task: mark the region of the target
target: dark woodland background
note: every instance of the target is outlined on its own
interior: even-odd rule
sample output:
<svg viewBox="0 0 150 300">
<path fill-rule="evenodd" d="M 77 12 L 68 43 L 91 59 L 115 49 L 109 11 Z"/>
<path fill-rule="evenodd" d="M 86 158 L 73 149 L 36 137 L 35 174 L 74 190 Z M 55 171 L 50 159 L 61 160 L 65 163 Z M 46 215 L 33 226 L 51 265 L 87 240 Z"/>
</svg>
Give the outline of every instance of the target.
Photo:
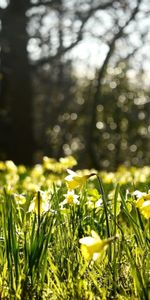
<svg viewBox="0 0 150 300">
<path fill-rule="evenodd" d="M 80 168 L 91 168 L 115 170 L 120 164 L 140 166 L 149 165 L 150 157 L 150 62 L 149 58 L 150 52 L 150 6 L 148 0 L 99 0 L 9 0 L 0 0 L 0 41 L 1 45 L 0 52 L 0 160 L 11 159 L 17 164 L 31 165 L 41 161 L 43 155 L 57 158 L 68 155 L 73 155 L 77 158 Z M 97 50 L 100 54 L 96 64 L 91 65 L 88 59 L 81 59 L 89 50 L 94 52 L 95 42 L 97 43 Z M 81 53 L 81 57 L 76 55 L 77 51 Z M 79 72 L 82 64 L 83 74 Z"/>
</svg>

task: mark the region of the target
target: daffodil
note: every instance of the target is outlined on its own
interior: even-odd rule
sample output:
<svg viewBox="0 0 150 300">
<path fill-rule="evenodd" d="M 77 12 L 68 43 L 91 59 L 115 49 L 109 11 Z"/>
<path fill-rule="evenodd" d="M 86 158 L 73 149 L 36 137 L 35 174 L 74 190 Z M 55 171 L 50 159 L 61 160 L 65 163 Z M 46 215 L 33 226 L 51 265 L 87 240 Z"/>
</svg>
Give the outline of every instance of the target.
<svg viewBox="0 0 150 300">
<path fill-rule="evenodd" d="M 88 178 L 96 174 L 93 173 L 88 175 L 79 176 L 76 172 L 75 172 L 69 169 L 67 169 L 67 171 L 69 175 L 65 177 L 65 179 L 68 189 L 70 190 L 78 188 L 81 188 L 85 182 L 86 182 Z"/>
<path fill-rule="evenodd" d="M 143 213 L 143 215 L 146 219 L 150 218 L 150 200 L 146 200 L 148 201 L 144 201 L 140 207 L 140 211 L 142 215 Z"/>
<path fill-rule="evenodd" d="M 147 193 L 136 190 L 133 194 L 135 196 L 136 200 L 135 205 L 136 203 L 136 207 L 138 207 L 140 209 L 143 204 L 145 200 L 150 200 L 150 193 L 147 194 Z"/>
<path fill-rule="evenodd" d="M 136 191 L 133 193 L 136 198 L 135 204 L 136 206 L 140 211 L 143 216 L 148 219 L 149 217 L 150 219 L 150 193 L 140 192 L 141 191 Z"/>
<path fill-rule="evenodd" d="M 104 250 L 106 250 L 109 244 L 117 238 L 115 237 L 109 237 L 111 238 L 101 240 L 99 236 L 96 232 L 92 230 L 91 232 L 91 236 L 87 236 L 80 239 L 79 241 L 81 244 L 81 252 L 83 256 L 86 260 L 96 260 L 100 257 Z"/>
<path fill-rule="evenodd" d="M 59 160 L 62 166 L 62 167 L 67 168 L 73 167 L 73 166 L 77 165 L 77 163 L 76 159 L 72 156 L 68 156 L 64 158 L 60 158 Z"/>
<path fill-rule="evenodd" d="M 0 171 L 5 171 L 6 167 L 4 162 L 0 161 Z"/>
<path fill-rule="evenodd" d="M 78 199 L 80 197 L 74 193 L 74 190 L 70 190 L 66 193 L 68 194 L 64 194 L 65 198 L 64 201 L 61 202 L 60 205 L 62 209 L 64 205 L 67 204 L 71 205 L 76 204 L 78 205 L 80 203 Z"/>
<path fill-rule="evenodd" d="M 14 197 L 17 203 L 17 204 L 21 205 L 25 203 L 26 201 L 26 197 L 24 195 L 20 194 L 14 193 Z"/>
<path fill-rule="evenodd" d="M 18 168 L 18 174 L 21 175 L 26 173 L 27 171 L 26 167 L 23 165 L 19 165 Z"/>
<path fill-rule="evenodd" d="M 55 171 L 55 169 L 57 162 L 55 159 L 47 157 L 48 156 L 44 156 L 43 159 L 43 168 L 46 170 L 51 171 Z"/>
<path fill-rule="evenodd" d="M 5 163 L 6 169 L 8 173 L 16 173 L 17 171 L 17 167 L 14 163 L 13 161 L 9 160 L 8 159 Z"/>
<path fill-rule="evenodd" d="M 146 193 L 136 190 L 135 192 L 134 190 L 133 196 L 135 197 L 136 201 L 136 206 L 139 207 L 140 207 L 143 202 L 144 202 L 144 198 L 146 195 Z"/>
<path fill-rule="evenodd" d="M 50 206 L 47 192 L 43 191 L 40 191 L 39 195 L 38 197 L 38 193 L 35 195 L 29 207 L 29 212 L 33 211 L 37 214 L 38 214 L 38 210 L 40 207 L 40 214 L 41 214 L 49 210 L 50 208 Z M 38 198 L 39 196 L 39 200 Z"/>
</svg>

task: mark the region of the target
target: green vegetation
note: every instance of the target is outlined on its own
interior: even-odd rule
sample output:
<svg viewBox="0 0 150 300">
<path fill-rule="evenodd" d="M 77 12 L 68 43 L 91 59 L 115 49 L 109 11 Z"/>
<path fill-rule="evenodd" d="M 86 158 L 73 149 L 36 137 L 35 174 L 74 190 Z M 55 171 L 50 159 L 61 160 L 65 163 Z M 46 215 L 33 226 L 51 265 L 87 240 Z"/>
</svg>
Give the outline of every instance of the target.
<svg viewBox="0 0 150 300">
<path fill-rule="evenodd" d="M 42 165 L 35 165 L 31 170 L 21 165 L 17 167 L 12 161 L 0 162 L 0 299 L 54 299 L 74 300 L 83 299 L 87 300 L 102 299 L 141 299 L 145 300 L 150 299 L 150 277 L 149 273 L 150 267 L 150 221 L 150 167 L 144 167 L 140 169 L 133 167 L 129 169 L 122 166 L 114 173 L 103 172 L 98 173 L 94 170 L 82 170 L 74 172 L 70 169 L 77 164 L 73 157 L 62 158 L 58 161 L 44 156 Z"/>
</svg>

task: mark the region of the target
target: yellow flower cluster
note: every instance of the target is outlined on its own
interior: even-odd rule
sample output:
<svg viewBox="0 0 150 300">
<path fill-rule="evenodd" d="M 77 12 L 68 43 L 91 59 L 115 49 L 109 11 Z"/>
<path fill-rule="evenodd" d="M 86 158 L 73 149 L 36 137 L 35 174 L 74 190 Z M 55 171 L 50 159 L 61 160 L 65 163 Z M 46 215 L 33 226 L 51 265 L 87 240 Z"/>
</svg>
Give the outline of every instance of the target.
<svg viewBox="0 0 150 300">
<path fill-rule="evenodd" d="M 119 182 L 120 185 L 129 184 L 127 183 L 134 182 L 134 184 L 147 182 L 149 178 L 150 180 L 150 167 L 148 166 L 144 166 L 143 168 L 139 168 L 133 167 L 128 168 L 123 165 L 119 167 L 116 172 L 107 172 L 105 171 L 101 172 L 101 176 L 104 183 L 107 184 L 115 184 Z"/>
<path fill-rule="evenodd" d="M 94 183 L 95 175 L 98 173 L 94 170 L 82 170 L 74 171 L 70 169 L 78 163 L 75 158 L 71 156 L 65 157 L 58 160 L 44 156 L 41 164 L 36 164 L 31 170 L 22 165 L 17 166 L 10 160 L 0 163 L 1 180 L 0 193 L 3 193 L 4 186 L 7 192 L 7 193 L 13 195 L 16 203 L 20 205 L 24 204 L 28 207 L 28 199 L 32 199 L 29 210 L 37 212 L 37 194 L 40 190 L 40 205 L 41 213 L 49 209 L 49 205 L 48 194 L 53 193 L 54 189 L 54 185 L 58 188 L 60 187 L 65 177 L 65 182 L 67 187 L 67 191 L 64 195 L 64 199 L 60 204 L 61 209 L 65 205 L 70 205 L 79 204 L 79 195 L 82 188 L 90 177 L 90 179 L 86 188 L 86 193 L 87 197 L 86 202 L 86 207 L 90 210 L 95 209 L 97 211 L 101 210 L 102 204 L 102 198 L 95 187 Z M 134 168 L 136 167 L 127 168 L 124 166 L 120 166 L 116 172 L 100 172 L 99 174 L 104 184 L 111 186 L 111 190 L 108 188 L 108 196 L 110 207 L 113 207 L 114 195 L 114 191 L 113 187 L 115 187 L 116 183 L 122 184 L 135 183 L 133 184 L 139 183 L 148 182 L 150 178 L 150 167 L 146 166 L 142 168 Z M 135 190 L 134 195 L 136 198 L 136 206 L 147 220 L 150 216 L 150 193 L 143 193 Z M 116 209 L 116 214 L 120 214 L 121 201 L 118 194 Z M 66 177 L 66 172 L 68 173 Z"/>
<path fill-rule="evenodd" d="M 54 158 L 50 158 L 46 156 L 44 156 L 43 159 L 43 168 L 48 171 L 50 171 L 56 173 L 60 173 L 64 171 L 68 168 L 70 168 L 78 164 L 77 163 L 77 162 L 75 158 L 71 156 L 66 157 L 64 158 L 60 158 L 59 161 L 55 160 Z"/>
</svg>

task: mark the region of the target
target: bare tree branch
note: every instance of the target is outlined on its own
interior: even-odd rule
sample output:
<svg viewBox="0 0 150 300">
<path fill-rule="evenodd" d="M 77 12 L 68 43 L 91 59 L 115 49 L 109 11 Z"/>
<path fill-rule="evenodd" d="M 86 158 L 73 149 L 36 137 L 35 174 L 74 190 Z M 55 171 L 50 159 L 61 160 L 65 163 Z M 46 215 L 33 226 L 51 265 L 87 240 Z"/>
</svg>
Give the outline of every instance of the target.
<svg viewBox="0 0 150 300">
<path fill-rule="evenodd" d="M 67 52 L 74 48 L 82 39 L 83 37 L 83 32 L 84 28 L 88 21 L 96 11 L 101 10 L 103 10 L 111 6 L 113 6 L 112 5 L 114 1 L 110 0 L 112 1 L 110 1 L 106 3 L 102 3 L 97 6 L 93 7 L 88 11 L 86 15 L 83 15 L 77 11 L 76 14 L 81 21 L 82 22 L 78 31 L 78 33 L 75 41 L 74 41 L 67 47 L 61 48 L 61 51 L 59 51 L 53 56 L 49 56 L 41 58 L 38 62 L 38 66 L 42 65 L 49 62 L 52 62 L 57 59 L 63 55 Z"/>
<path fill-rule="evenodd" d="M 142 0 L 138 0 L 135 8 L 132 12 L 130 16 L 123 26 L 119 28 L 117 34 L 115 34 L 112 40 L 109 44 L 109 50 L 105 58 L 102 66 L 99 70 L 98 74 L 97 75 L 97 79 L 95 87 L 95 92 L 91 109 L 91 119 L 89 125 L 89 129 L 88 148 L 89 152 L 91 157 L 93 161 L 94 167 L 99 168 L 99 159 L 97 153 L 95 152 L 94 139 L 94 135 L 96 120 L 96 109 L 99 102 L 100 96 L 100 91 L 102 80 L 106 71 L 108 64 L 113 53 L 114 53 L 116 42 L 119 38 L 121 38 L 124 32 L 125 28 L 129 25 L 132 20 L 134 20 L 139 10 L 140 2 L 141 4 Z"/>
<path fill-rule="evenodd" d="M 127 61 L 132 57 L 141 49 L 141 45 L 140 45 L 136 47 L 131 51 L 130 51 L 124 59 L 124 61 Z M 147 31 L 141 34 L 141 39 L 143 40 L 143 44 L 144 46 L 144 41 L 147 35 Z"/>
<path fill-rule="evenodd" d="M 88 20 L 95 12 L 99 10 L 103 10 L 107 9 L 107 8 L 112 6 L 114 2 L 119 2 L 117 1 L 112 1 L 112 0 L 105 3 L 102 3 L 94 7 L 91 7 L 89 11 L 87 12 L 87 16 L 85 12 L 84 14 L 81 12 L 77 11 L 76 14 L 80 19 L 86 19 Z"/>
</svg>

